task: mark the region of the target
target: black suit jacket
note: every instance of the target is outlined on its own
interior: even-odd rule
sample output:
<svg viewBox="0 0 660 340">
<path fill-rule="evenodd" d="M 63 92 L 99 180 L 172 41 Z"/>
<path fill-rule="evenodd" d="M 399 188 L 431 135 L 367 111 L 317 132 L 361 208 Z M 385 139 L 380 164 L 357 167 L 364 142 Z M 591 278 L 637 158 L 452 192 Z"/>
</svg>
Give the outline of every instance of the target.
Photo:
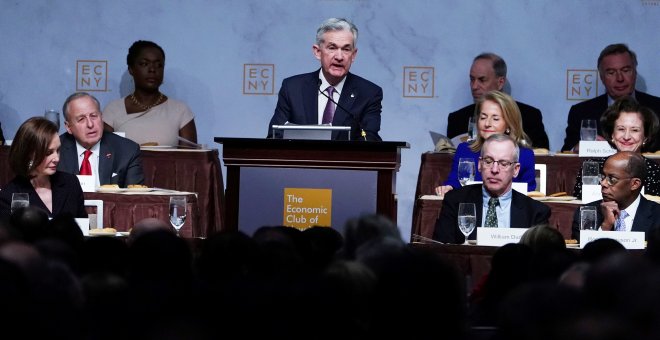
<svg viewBox="0 0 660 340">
<path fill-rule="evenodd" d="M 532 106 L 520 102 L 516 102 L 520 110 L 522 118 L 523 130 L 530 137 L 533 148 L 544 148 L 549 149 L 549 140 L 543 125 L 542 114 L 540 110 Z M 450 113 L 448 117 L 447 133 L 447 137 L 451 139 L 459 135 L 467 133 L 467 129 L 470 117 L 474 116 L 475 104 L 471 104 L 457 111 Z"/>
<path fill-rule="evenodd" d="M 117 184 L 121 187 L 125 187 L 129 184 L 144 184 L 144 175 L 140 157 L 140 148 L 138 144 L 130 140 L 109 132 L 104 132 L 101 140 L 99 160 L 99 181 L 101 185 L 106 184 Z M 70 133 L 65 133 L 60 136 L 61 145 L 60 160 L 57 169 L 77 176 L 80 172 L 78 161 L 78 157 L 75 138 Z"/>
<path fill-rule="evenodd" d="M 30 206 L 38 207 L 48 213 L 49 217 L 54 217 L 66 213 L 70 214 L 75 218 L 84 218 L 88 217 L 84 205 L 84 196 L 79 182 L 77 176 L 58 171 L 50 176 L 52 196 L 52 204 L 53 212 L 49 211 L 46 206 L 40 198 L 29 180 L 25 177 L 17 176 L 0 191 L 0 216 L 4 217 L 9 216 L 11 209 L 12 193 L 29 193 L 29 198 Z"/>
<path fill-rule="evenodd" d="M 374 141 L 382 140 L 378 133 L 380 129 L 383 92 L 380 87 L 369 81 L 353 74 L 348 73 L 334 114 L 332 126 L 351 126 L 351 140 L 364 140 L 360 135 L 361 130 L 365 130 L 367 140 Z M 272 137 L 272 125 L 281 125 L 288 121 L 295 124 L 314 125 L 319 124 L 318 119 L 319 70 L 315 72 L 297 75 L 283 80 L 275 110 L 269 124 L 268 137 Z M 333 132 L 332 140 L 347 140 L 348 134 L 344 132 Z"/>
<path fill-rule="evenodd" d="M 643 196 L 641 196 L 639 205 L 632 226 L 631 231 L 642 231 L 647 233 L 647 240 L 648 238 L 648 234 L 652 229 L 660 227 L 660 204 L 650 201 Z M 572 226 L 572 239 L 579 239 L 580 223 L 580 210 L 579 208 L 575 210 Z M 597 222 L 597 226 L 601 225 L 604 219 L 601 211 L 600 204 L 604 201 L 600 200 L 584 205 L 587 206 L 596 206 Z"/>
<path fill-rule="evenodd" d="M 591 119 L 596 120 L 598 134 L 602 135 L 600 120 L 601 117 L 608 107 L 608 97 L 606 93 L 602 95 L 594 98 L 571 106 L 567 120 L 566 134 L 562 151 L 571 150 L 580 140 L 580 135 L 581 121 L 584 119 Z M 639 91 L 635 91 L 635 98 L 640 104 L 653 110 L 660 119 L 660 98 Z M 660 136 L 656 135 L 654 144 L 647 147 L 649 151 L 655 151 L 660 149 Z"/>
<path fill-rule="evenodd" d="M 474 184 L 450 191 L 445 195 L 441 212 L 434 229 L 433 239 L 445 243 L 464 243 L 464 237 L 459 228 L 457 219 L 459 203 L 475 203 L 477 226 L 481 226 L 483 198 L 481 184 Z M 548 222 L 551 214 L 551 209 L 546 205 L 528 197 L 514 190 L 512 193 L 512 198 L 510 210 L 511 216 L 511 227 L 522 228 L 527 228 L 537 224 Z M 476 228 L 468 238 L 475 239 L 477 230 Z"/>
</svg>

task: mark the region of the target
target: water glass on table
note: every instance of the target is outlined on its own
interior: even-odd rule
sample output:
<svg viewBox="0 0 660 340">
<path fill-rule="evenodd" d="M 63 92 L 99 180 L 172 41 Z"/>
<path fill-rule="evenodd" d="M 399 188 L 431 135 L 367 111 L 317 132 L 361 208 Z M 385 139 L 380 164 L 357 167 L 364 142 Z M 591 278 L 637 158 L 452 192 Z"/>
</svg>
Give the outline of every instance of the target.
<svg viewBox="0 0 660 340">
<path fill-rule="evenodd" d="M 584 161 L 582 167 L 582 185 L 598 185 L 600 182 L 600 168 L 598 162 L 590 161 Z"/>
<path fill-rule="evenodd" d="M 471 142 L 475 140 L 476 140 L 476 136 L 477 132 L 476 124 L 474 118 L 475 117 L 470 117 L 469 119 L 467 131 L 467 142 Z"/>
<path fill-rule="evenodd" d="M 458 216 L 458 224 L 460 231 L 464 234 L 465 238 L 463 245 L 469 245 L 468 239 L 469 235 L 473 232 L 476 226 L 476 211 L 474 203 L 459 203 Z"/>
<path fill-rule="evenodd" d="M 581 121 L 580 140 L 585 141 L 594 141 L 596 140 L 597 132 L 597 127 L 596 120 L 587 119 Z"/>
<path fill-rule="evenodd" d="M 597 230 L 596 222 L 597 217 L 596 208 L 595 206 L 581 206 L 580 209 L 580 230 Z"/>
<path fill-rule="evenodd" d="M 13 193 L 12 195 L 12 199 L 10 209 L 10 213 L 12 214 L 17 210 L 21 208 L 24 208 L 29 206 L 29 194 L 27 193 Z"/>
<path fill-rule="evenodd" d="M 187 201 L 185 196 L 170 196 L 169 209 L 170 222 L 175 229 L 177 236 L 179 236 L 179 232 L 185 222 L 186 217 L 187 213 Z"/>
<path fill-rule="evenodd" d="M 475 164 L 473 158 L 460 158 L 458 165 L 458 172 L 457 176 L 459 181 L 462 186 L 465 186 L 468 181 L 473 181 L 475 173 Z"/>
</svg>

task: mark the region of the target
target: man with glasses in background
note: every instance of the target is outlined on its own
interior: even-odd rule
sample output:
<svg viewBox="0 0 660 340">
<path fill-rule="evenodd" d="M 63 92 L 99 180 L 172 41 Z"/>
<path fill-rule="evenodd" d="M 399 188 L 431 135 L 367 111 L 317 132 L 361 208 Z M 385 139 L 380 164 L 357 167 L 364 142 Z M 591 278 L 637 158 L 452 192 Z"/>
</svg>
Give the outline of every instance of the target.
<svg viewBox="0 0 660 340">
<path fill-rule="evenodd" d="M 57 170 L 77 175 L 90 175 L 94 177 L 96 186 L 108 184 L 115 184 L 123 188 L 130 184 L 143 184 L 144 176 L 140 156 L 140 148 L 137 143 L 110 132 L 104 132 L 100 102 L 93 96 L 84 92 L 79 92 L 71 95 L 64 101 L 63 112 L 67 132 L 60 135 L 61 146 L 60 159 Z"/>
<path fill-rule="evenodd" d="M 475 203 L 477 227 L 518 228 L 527 228 L 537 224 L 547 223 L 550 217 L 551 211 L 548 206 L 511 189 L 513 180 L 520 170 L 519 157 L 519 148 L 510 136 L 503 134 L 494 134 L 487 139 L 482 147 L 478 167 L 483 179 L 483 184 L 468 185 L 448 192 L 444 197 L 443 206 L 434 230 L 433 239 L 445 243 L 463 243 L 464 237 L 458 226 L 458 207 L 460 203 Z M 468 238 L 476 239 L 476 228 Z"/>
<path fill-rule="evenodd" d="M 605 162 L 600 180 L 602 200 L 591 202 L 585 206 L 596 206 L 597 224 L 600 230 L 609 231 L 641 231 L 648 232 L 654 228 L 660 227 L 660 204 L 649 201 L 640 193 L 646 180 L 646 167 L 644 158 L 637 152 L 623 151 L 610 156 Z M 572 237 L 578 240 L 580 227 L 580 209 L 576 209 L 573 220 L 572 229 Z"/>
<path fill-rule="evenodd" d="M 623 43 L 608 45 L 600 54 L 597 65 L 600 78 L 606 89 L 606 93 L 589 100 L 573 105 L 569 112 L 567 121 L 566 134 L 562 151 L 574 150 L 580 140 L 581 121 L 587 119 L 596 120 L 597 132 L 601 131 L 600 119 L 606 109 L 618 99 L 628 96 L 634 97 L 640 104 L 653 110 L 656 115 L 660 115 L 660 98 L 635 90 L 637 75 L 637 58 L 635 53 Z M 655 142 L 650 151 L 660 150 L 660 141 L 654 137 Z M 597 139 L 603 140 L 602 136 Z"/>
</svg>

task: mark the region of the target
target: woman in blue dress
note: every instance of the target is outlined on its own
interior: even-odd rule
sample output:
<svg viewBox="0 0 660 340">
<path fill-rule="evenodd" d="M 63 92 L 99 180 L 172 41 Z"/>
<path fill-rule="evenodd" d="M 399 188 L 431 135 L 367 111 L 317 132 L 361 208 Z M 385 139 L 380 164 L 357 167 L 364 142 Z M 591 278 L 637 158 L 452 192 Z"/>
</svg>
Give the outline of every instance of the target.
<svg viewBox="0 0 660 340">
<path fill-rule="evenodd" d="M 535 169 L 535 161 L 530 140 L 523 130 L 520 110 L 511 96 L 499 91 L 490 91 L 482 96 L 477 102 L 475 108 L 475 119 L 477 127 L 477 138 L 471 142 L 464 142 L 458 145 L 453 160 L 450 174 L 443 184 L 435 188 L 436 194 L 443 196 L 448 191 L 461 187 L 458 177 L 458 163 L 461 158 L 470 158 L 474 160 L 475 168 L 478 163 L 482 145 L 487 138 L 494 134 L 506 134 L 512 137 L 520 147 L 520 156 L 519 160 L 521 167 L 518 175 L 512 181 L 527 183 L 528 192 L 536 190 Z M 482 181 L 481 174 L 475 169 L 474 181 Z"/>
</svg>

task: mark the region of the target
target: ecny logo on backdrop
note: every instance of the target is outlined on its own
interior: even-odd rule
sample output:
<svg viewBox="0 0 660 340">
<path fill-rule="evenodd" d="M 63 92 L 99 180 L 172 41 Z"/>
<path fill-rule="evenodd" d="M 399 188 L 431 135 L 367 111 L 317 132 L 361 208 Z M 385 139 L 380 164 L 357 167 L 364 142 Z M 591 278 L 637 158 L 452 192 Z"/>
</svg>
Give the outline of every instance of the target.
<svg viewBox="0 0 660 340">
<path fill-rule="evenodd" d="M 332 205 L 332 189 L 304 188 L 284 188 L 283 197 L 284 208 L 283 211 L 283 225 L 300 229 L 305 229 L 314 226 L 322 226 L 331 227 Z"/>
<path fill-rule="evenodd" d="M 587 70 L 567 69 L 566 92 L 566 100 L 584 100 L 594 98 L 598 95 L 598 89 L 599 79 L 597 70 Z"/>
<path fill-rule="evenodd" d="M 403 97 L 410 98 L 434 98 L 434 67 L 412 66 L 403 66 Z"/>
<path fill-rule="evenodd" d="M 107 91 L 107 60 L 76 60 L 76 91 Z"/>
<path fill-rule="evenodd" d="M 275 64 L 244 64 L 243 77 L 243 95 L 270 95 L 274 94 L 274 72 Z"/>
</svg>

